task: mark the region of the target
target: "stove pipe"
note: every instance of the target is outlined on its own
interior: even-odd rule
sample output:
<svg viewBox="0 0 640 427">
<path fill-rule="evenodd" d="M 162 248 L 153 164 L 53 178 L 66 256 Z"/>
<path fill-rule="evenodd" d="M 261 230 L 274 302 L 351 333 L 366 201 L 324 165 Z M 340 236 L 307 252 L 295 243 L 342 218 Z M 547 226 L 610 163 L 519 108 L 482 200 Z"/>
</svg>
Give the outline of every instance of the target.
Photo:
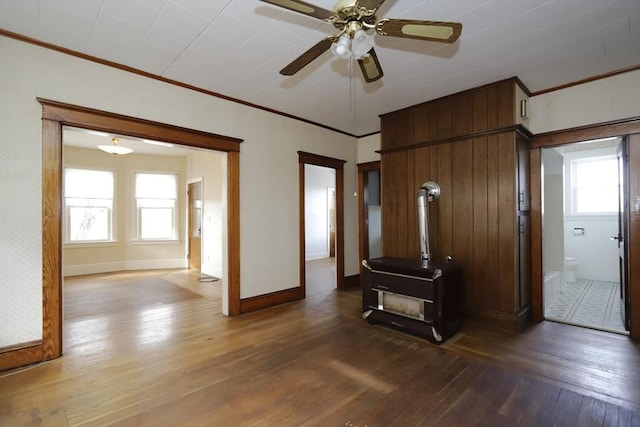
<svg viewBox="0 0 640 427">
<path fill-rule="evenodd" d="M 420 241 L 421 260 L 426 262 L 431 260 L 431 254 L 429 244 L 429 214 L 428 203 L 435 201 L 440 196 L 440 188 L 438 184 L 434 182 L 428 181 L 423 184 L 417 193 L 418 225 L 419 225 Z"/>
</svg>

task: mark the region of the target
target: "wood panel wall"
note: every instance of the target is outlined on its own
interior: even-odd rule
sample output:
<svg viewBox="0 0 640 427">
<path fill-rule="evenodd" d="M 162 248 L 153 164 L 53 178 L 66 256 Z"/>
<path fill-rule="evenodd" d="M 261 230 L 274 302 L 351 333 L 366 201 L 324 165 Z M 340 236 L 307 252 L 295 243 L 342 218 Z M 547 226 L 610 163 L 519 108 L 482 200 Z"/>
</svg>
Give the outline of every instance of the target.
<svg viewBox="0 0 640 427">
<path fill-rule="evenodd" d="M 416 199 L 418 190 L 425 181 L 435 181 L 442 187 L 439 199 L 430 204 L 430 243 L 433 260 L 443 262 L 448 255 L 463 268 L 464 291 L 463 302 L 466 312 L 507 322 L 507 329 L 517 324 L 518 313 L 529 304 L 528 288 L 523 293 L 519 286 L 518 194 L 518 144 L 528 139 L 527 131 L 516 125 L 514 110 L 516 81 L 511 79 L 381 116 L 381 170 L 383 255 L 407 258 L 419 258 L 419 248 Z"/>
</svg>

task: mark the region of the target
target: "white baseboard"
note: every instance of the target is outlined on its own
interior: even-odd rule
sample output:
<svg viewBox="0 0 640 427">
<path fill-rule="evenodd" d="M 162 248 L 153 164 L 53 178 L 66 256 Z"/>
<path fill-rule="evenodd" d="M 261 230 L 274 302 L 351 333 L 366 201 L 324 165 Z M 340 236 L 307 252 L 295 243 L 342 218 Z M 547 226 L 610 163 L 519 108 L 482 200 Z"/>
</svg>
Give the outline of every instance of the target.
<svg viewBox="0 0 640 427">
<path fill-rule="evenodd" d="M 305 261 L 309 261 L 313 260 L 329 258 L 330 255 L 329 252 L 321 252 L 323 253 L 318 253 L 306 254 L 305 259 Z"/>
<path fill-rule="evenodd" d="M 201 272 L 204 274 L 218 278 L 222 278 L 223 276 L 223 271 L 221 266 L 203 263 L 201 266 Z"/>
<path fill-rule="evenodd" d="M 182 258 L 176 259 L 163 259 L 124 261 L 101 263 L 63 266 L 63 276 L 66 277 L 91 274 L 103 273 L 120 271 L 135 270 L 169 269 L 176 268 L 187 268 L 187 260 Z"/>
</svg>

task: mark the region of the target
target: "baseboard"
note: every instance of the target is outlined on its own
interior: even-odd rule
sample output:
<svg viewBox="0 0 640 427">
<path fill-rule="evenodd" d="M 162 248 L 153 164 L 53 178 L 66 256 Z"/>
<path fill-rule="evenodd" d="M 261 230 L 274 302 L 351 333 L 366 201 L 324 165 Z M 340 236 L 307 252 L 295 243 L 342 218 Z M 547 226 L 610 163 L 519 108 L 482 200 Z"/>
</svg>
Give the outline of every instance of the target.
<svg viewBox="0 0 640 427">
<path fill-rule="evenodd" d="M 201 267 L 201 273 L 221 279 L 223 276 L 223 271 L 222 267 L 213 265 L 206 264 L 202 264 Z"/>
<path fill-rule="evenodd" d="M 42 339 L 30 342 L 13 345 L 8 347 L 0 348 L 0 372 L 40 362 L 43 360 L 42 343 Z"/>
<path fill-rule="evenodd" d="M 63 273 L 64 277 L 121 271 L 136 270 L 168 269 L 177 268 L 187 268 L 187 260 L 182 258 L 176 259 L 163 259 L 141 260 L 120 261 L 112 262 L 63 266 Z"/>
<path fill-rule="evenodd" d="M 531 316 L 530 306 L 525 307 L 519 313 L 507 313 L 494 310 L 471 307 L 467 306 L 463 308 L 463 317 L 464 323 L 469 322 L 479 325 L 485 328 L 490 328 L 516 334 L 522 332 L 529 324 Z"/>
<path fill-rule="evenodd" d="M 328 252 L 321 252 L 323 253 L 319 253 L 307 254 L 305 257 L 305 261 L 309 261 L 321 259 L 325 259 L 330 257 L 330 253 Z"/>
<path fill-rule="evenodd" d="M 344 288 L 357 287 L 361 287 L 360 274 L 356 274 L 354 275 L 344 277 Z"/>
<path fill-rule="evenodd" d="M 266 308 L 285 303 L 299 300 L 303 298 L 302 289 L 298 287 L 257 296 L 241 299 L 240 304 L 240 312 L 244 313 Z"/>
</svg>

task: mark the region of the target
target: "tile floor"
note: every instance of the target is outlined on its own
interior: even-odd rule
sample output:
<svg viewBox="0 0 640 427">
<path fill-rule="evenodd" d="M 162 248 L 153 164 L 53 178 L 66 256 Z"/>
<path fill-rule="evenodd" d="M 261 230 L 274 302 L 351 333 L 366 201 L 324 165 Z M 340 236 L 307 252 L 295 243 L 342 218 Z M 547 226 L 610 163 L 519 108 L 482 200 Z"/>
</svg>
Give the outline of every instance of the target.
<svg viewBox="0 0 640 427">
<path fill-rule="evenodd" d="M 625 333 L 622 317 L 622 306 L 620 296 L 620 286 L 618 282 L 612 282 L 582 279 L 573 283 L 567 283 L 556 298 L 545 310 L 545 319 L 554 320 L 614 332 Z"/>
</svg>

